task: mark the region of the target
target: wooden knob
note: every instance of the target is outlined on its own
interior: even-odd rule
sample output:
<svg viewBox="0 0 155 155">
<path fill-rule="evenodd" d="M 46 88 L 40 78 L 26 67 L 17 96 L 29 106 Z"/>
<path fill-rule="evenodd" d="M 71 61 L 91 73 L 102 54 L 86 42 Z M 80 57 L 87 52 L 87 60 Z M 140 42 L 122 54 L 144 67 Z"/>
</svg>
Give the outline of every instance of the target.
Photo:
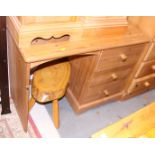
<svg viewBox="0 0 155 155">
<path fill-rule="evenodd" d="M 122 61 L 126 61 L 127 60 L 127 56 L 125 54 L 121 54 L 120 56 L 122 60 Z"/>
<path fill-rule="evenodd" d="M 107 96 L 109 96 L 109 92 L 106 90 L 104 90 L 104 94 Z"/>
<path fill-rule="evenodd" d="M 151 65 L 153 66 L 150 68 L 153 68 L 151 69 L 155 71 L 155 65 Z"/>
<path fill-rule="evenodd" d="M 118 76 L 114 73 L 113 72 L 111 76 L 113 80 L 117 80 L 118 78 Z"/>
<path fill-rule="evenodd" d="M 150 83 L 146 81 L 145 83 L 144 81 L 144 86 L 147 87 L 151 86 L 150 85 Z"/>
</svg>

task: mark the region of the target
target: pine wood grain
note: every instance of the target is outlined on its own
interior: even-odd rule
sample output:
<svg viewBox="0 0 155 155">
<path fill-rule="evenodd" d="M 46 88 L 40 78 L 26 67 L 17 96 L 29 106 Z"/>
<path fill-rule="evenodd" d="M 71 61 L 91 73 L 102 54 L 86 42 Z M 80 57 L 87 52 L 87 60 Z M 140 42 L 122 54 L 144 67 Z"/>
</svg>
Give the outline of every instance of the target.
<svg viewBox="0 0 155 155">
<path fill-rule="evenodd" d="M 125 34 L 114 36 L 116 35 L 110 36 L 112 37 L 105 36 L 98 38 L 98 36 L 90 37 L 86 38 L 82 38 L 82 40 L 80 41 L 74 41 L 66 42 L 55 44 L 49 44 L 33 46 L 28 48 L 21 48 L 21 53 L 23 57 L 26 62 L 33 62 L 37 61 L 50 59 L 55 58 L 65 57 L 67 56 L 80 54 L 98 50 L 106 49 L 114 47 L 126 46 L 134 44 L 149 42 L 146 36 L 141 33 L 136 32 L 133 35 L 128 33 L 128 30 Z M 94 33 L 95 35 L 95 30 Z"/>
<path fill-rule="evenodd" d="M 150 46 L 146 55 L 144 59 L 144 61 L 147 61 L 155 59 L 155 45 L 154 41 L 153 41 Z"/>
<path fill-rule="evenodd" d="M 71 104 L 75 110 L 76 112 L 80 112 L 90 108 L 92 106 L 98 105 L 101 100 L 103 104 L 104 103 L 116 98 L 120 95 L 118 94 L 123 94 L 128 79 L 132 73 L 132 72 L 141 56 L 146 49 L 147 44 L 142 43 L 144 44 L 140 44 L 115 48 L 99 51 L 96 55 L 86 56 L 81 57 L 83 56 L 76 57 L 75 55 L 73 59 L 70 59 L 71 67 L 71 77 L 69 85 L 69 88 L 67 96 L 68 100 L 72 102 Z M 125 61 L 120 56 L 121 54 L 125 54 L 127 58 Z M 84 107 L 84 108 L 83 110 L 82 107 Z"/>
<path fill-rule="evenodd" d="M 47 102 L 58 99 L 64 96 L 66 89 L 70 76 L 70 65 L 68 62 L 64 62 L 59 61 L 55 62 L 54 62 L 49 66 L 45 66 L 35 71 L 33 78 L 32 85 L 32 95 L 35 100 L 39 102 Z"/>
<path fill-rule="evenodd" d="M 155 137 L 154 127 L 155 121 L 154 122 L 155 108 L 155 103 L 153 103 L 149 105 L 128 116 L 113 124 L 93 134 L 92 137 L 93 138 L 103 137 L 104 138 L 108 137 L 115 138 L 135 138 L 150 137 Z"/>
<path fill-rule="evenodd" d="M 13 40 L 13 39 L 9 33 L 8 34 L 8 48 L 9 66 L 10 85 L 11 96 L 14 102 L 18 113 L 22 123 L 24 130 L 27 131 L 28 119 L 28 104 L 29 86 L 29 81 L 30 69 L 30 65 L 24 62 L 23 58 L 20 53 L 18 48 L 17 48 L 15 43 Z"/>
<path fill-rule="evenodd" d="M 139 78 L 144 76 L 148 76 L 147 75 L 155 73 L 155 60 L 151 60 L 153 61 L 142 62 L 141 65 L 140 65 L 138 70 L 135 76 L 135 78 Z"/>
<path fill-rule="evenodd" d="M 109 101 L 120 99 L 121 95 L 128 93 L 128 89 L 132 86 L 135 81 L 135 75 L 148 51 L 150 39 L 149 32 L 154 33 L 151 29 L 148 33 L 136 24 L 143 23 L 141 27 L 149 28 L 145 22 L 141 22 L 141 18 L 138 17 L 131 22 L 133 25 L 125 23 L 126 21 L 126 17 L 117 17 L 119 18 L 105 17 L 90 17 L 63 17 L 59 19 L 53 18 L 50 24 L 49 17 L 46 18 L 32 17 L 28 19 L 28 17 L 7 17 L 7 28 L 14 41 L 12 46 L 17 47 L 17 49 L 13 49 L 12 55 L 10 57 L 15 64 L 23 66 L 23 68 L 16 72 L 16 68 L 12 68 L 11 78 L 15 80 L 14 77 L 18 76 L 22 78 L 18 85 L 16 81 L 13 85 L 15 88 L 21 86 L 21 91 L 20 96 L 23 100 L 22 106 L 19 109 L 23 106 L 25 112 L 24 116 L 22 116 L 24 127 L 26 127 L 26 119 L 28 107 L 27 106 L 27 95 L 29 90 L 25 91 L 25 86 L 28 88 L 29 75 L 30 69 L 34 68 L 43 63 L 64 57 L 76 56 L 71 61 L 71 78 L 69 84 L 68 94 L 67 95 L 73 107 L 78 111 L 82 111 Z M 146 82 L 144 78 L 138 79 L 137 83 L 141 85 L 144 83 L 144 87 L 150 87 L 151 79 Z M 131 89 L 136 93 L 140 93 L 144 88 L 140 86 L 141 90 Z M 149 57 L 154 59 L 153 52 L 153 47 L 150 51 Z M 68 35 L 69 39 L 66 40 L 60 39 L 63 35 Z M 58 41 L 49 41 L 49 38 L 58 38 Z M 21 99 L 16 99 L 17 104 L 20 105 Z M 34 44 L 31 42 L 38 38 L 40 39 Z M 20 64 L 17 59 L 15 56 L 19 57 Z M 13 55 L 14 50 L 17 51 L 15 55 Z M 124 72 L 120 72 L 120 68 L 125 71 Z M 149 24 L 153 27 L 154 24 Z M 15 91 L 12 95 L 15 96 Z M 41 40 L 43 37 L 43 41 L 39 41 Z M 99 78 L 94 78 L 95 76 Z"/>
</svg>

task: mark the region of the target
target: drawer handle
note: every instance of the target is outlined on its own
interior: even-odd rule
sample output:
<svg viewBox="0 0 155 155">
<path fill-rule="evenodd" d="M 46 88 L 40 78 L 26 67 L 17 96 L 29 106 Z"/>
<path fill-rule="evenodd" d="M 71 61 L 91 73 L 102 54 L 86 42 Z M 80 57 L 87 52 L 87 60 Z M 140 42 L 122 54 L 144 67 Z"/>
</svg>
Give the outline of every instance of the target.
<svg viewBox="0 0 155 155">
<path fill-rule="evenodd" d="M 114 81 L 118 79 L 118 76 L 114 73 L 113 72 L 111 76 Z"/>
<path fill-rule="evenodd" d="M 105 96 L 109 96 L 109 92 L 106 90 L 104 90 L 104 92 Z"/>
<path fill-rule="evenodd" d="M 150 85 L 150 84 L 147 80 L 145 83 L 144 81 L 144 86 L 147 87 L 151 86 Z"/>
<path fill-rule="evenodd" d="M 155 71 L 155 65 L 151 65 L 153 66 L 150 68 L 153 68 L 151 69 Z"/>
<path fill-rule="evenodd" d="M 127 60 L 127 56 L 125 54 L 121 54 L 120 56 L 123 62 Z"/>
<path fill-rule="evenodd" d="M 66 34 L 64 35 L 63 35 L 59 37 L 52 36 L 49 38 L 38 37 L 34 38 L 31 42 L 32 45 L 44 44 L 49 43 L 55 43 L 59 42 L 68 41 L 70 39 L 70 35 Z"/>
</svg>

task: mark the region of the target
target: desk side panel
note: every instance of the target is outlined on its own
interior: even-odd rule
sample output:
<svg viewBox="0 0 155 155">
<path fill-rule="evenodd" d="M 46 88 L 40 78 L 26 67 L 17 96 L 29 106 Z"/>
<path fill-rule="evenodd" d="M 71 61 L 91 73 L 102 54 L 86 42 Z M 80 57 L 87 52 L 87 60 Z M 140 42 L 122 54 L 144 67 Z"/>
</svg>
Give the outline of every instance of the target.
<svg viewBox="0 0 155 155">
<path fill-rule="evenodd" d="M 7 34 L 8 38 L 8 51 L 9 67 L 10 85 L 11 96 L 13 100 L 17 110 L 19 116 L 23 126 L 24 130 L 27 131 L 28 117 L 28 102 L 29 84 L 29 71 L 30 73 L 29 66 L 30 68 L 29 64 L 25 63 L 20 53 L 18 48 L 17 48 L 15 43 L 12 38 L 10 34 L 9 33 Z"/>
</svg>

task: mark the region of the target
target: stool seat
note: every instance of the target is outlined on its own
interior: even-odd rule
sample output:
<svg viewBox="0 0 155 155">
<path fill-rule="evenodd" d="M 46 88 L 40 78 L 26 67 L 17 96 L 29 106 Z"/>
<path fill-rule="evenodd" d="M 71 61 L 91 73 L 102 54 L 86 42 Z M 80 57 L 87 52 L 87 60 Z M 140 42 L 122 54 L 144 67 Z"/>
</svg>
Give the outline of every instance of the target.
<svg viewBox="0 0 155 155">
<path fill-rule="evenodd" d="M 70 75 L 70 66 L 69 62 L 64 62 L 56 64 L 40 69 L 34 73 L 34 75 L 32 87 L 32 96 L 39 102 L 49 102 L 49 101 L 61 98 L 65 93 L 66 87 L 68 83 Z"/>
<path fill-rule="evenodd" d="M 59 99 L 64 96 L 69 79 L 70 75 L 70 66 L 69 62 L 65 61 L 65 62 L 54 63 L 50 66 L 47 66 L 36 71 L 35 72 L 33 77 L 32 86 L 32 96 L 29 102 L 29 112 L 35 103 L 35 101 L 40 102 L 47 102 L 52 101 L 52 115 L 54 124 L 56 128 L 59 128 L 59 110 L 58 99 Z"/>
</svg>

